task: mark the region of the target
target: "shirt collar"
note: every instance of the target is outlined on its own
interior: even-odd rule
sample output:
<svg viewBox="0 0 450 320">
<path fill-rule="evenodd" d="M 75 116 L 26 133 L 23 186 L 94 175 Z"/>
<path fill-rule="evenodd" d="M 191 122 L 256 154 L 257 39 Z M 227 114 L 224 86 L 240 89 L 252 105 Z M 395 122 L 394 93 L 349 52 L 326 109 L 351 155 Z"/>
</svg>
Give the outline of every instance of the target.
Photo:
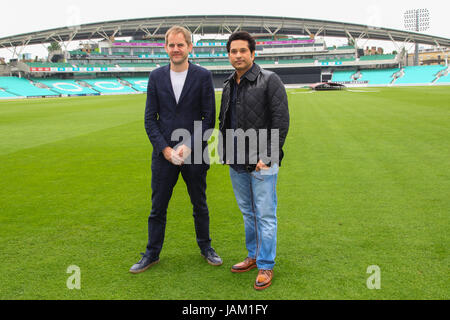
<svg viewBox="0 0 450 320">
<path fill-rule="evenodd" d="M 245 78 L 250 81 L 255 81 L 261 70 L 260 66 L 255 63 L 254 62 L 252 66 L 241 78 L 241 79 Z M 235 79 L 236 71 L 235 71 L 224 81 L 227 82 Z"/>
</svg>

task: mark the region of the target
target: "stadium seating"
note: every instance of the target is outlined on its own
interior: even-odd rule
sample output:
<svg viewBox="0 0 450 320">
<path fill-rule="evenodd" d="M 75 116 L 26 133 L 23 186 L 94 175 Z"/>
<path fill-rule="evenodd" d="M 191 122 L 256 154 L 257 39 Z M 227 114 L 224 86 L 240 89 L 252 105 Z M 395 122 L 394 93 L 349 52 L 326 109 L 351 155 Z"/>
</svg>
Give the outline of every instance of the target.
<svg viewBox="0 0 450 320">
<path fill-rule="evenodd" d="M 340 82 L 351 81 L 355 81 L 352 79 L 352 75 L 356 73 L 356 70 L 352 70 L 350 71 L 335 71 L 332 76 L 332 82 Z"/>
<path fill-rule="evenodd" d="M 71 95 L 89 95 L 102 93 L 103 94 L 128 94 L 147 91 L 148 77 L 128 77 L 121 78 L 133 86 L 131 87 L 120 83 L 118 78 L 103 78 L 83 80 L 55 79 L 33 79 L 30 81 L 26 79 L 14 77 L 0 77 L 0 98 L 29 97 Z M 82 82 L 87 84 L 92 87 L 83 86 Z M 38 87 L 32 84 L 32 82 L 40 86 Z"/>
<path fill-rule="evenodd" d="M 114 64 L 78 64 L 77 66 L 80 68 L 107 68 L 112 67 L 110 68 L 114 68 L 117 66 Z"/>
<path fill-rule="evenodd" d="M 63 63 L 45 62 L 28 62 L 27 65 L 34 68 L 71 68 L 73 67 L 72 64 L 68 63 Z"/>
<path fill-rule="evenodd" d="M 216 54 L 208 53 L 197 53 L 199 54 L 193 53 L 195 54 L 189 54 L 189 57 L 192 58 L 220 58 L 227 57 L 227 54 L 225 53 L 214 53 Z"/>
<path fill-rule="evenodd" d="M 396 55 L 394 54 L 389 54 L 387 55 L 372 55 L 362 56 L 360 57 L 360 61 L 366 61 L 383 60 L 391 60 L 395 59 Z"/>
<path fill-rule="evenodd" d="M 332 59 L 318 60 L 319 63 L 334 63 L 347 62 L 351 62 L 356 61 L 356 58 L 343 58 L 341 59 Z"/>
<path fill-rule="evenodd" d="M 157 64 L 155 63 L 120 63 L 119 66 L 122 67 L 144 67 L 149 68 L 147 67 L 156 68 L 157 66 Z"/>
<path fill-rule="evenodd" d="M 314 63 L 315 61 L 315 59 L 280 59 L 279 62 L 279 64 L 290 64 L 307 63 Z"/>
<path fill-rule="evenodd" d="M 0 99 L 7 98 L 11 98 L 16 97 L 18 96 L 11 93 L 7 92 L 2 89 L 0 89 Z"/>
<path fill-rule="evenodd" d="M 441 76 L 436 82 L 436 84 L 440 84 L 445 83 L 450 84 L 450 70 L 446 76 Z"/>
<path fill-rule="evenodd" d="M 37 68 L 58 68 L 67 67 L 72 68 L 73 66 L 72 64 L 68 63 L 60 63 L 42 62 L 29 62 L 26 64 L 30 67 Z"/>
<path fill-rule="evenodd" d="M 133 77 L 122 77 L 121 79 L 126 81 L 130 83 L 136 91 L 142 92 L 146 92 L 147 90 L 148 82 L 148 78 L 146 77 L 147 78 L 139 77 L 141 78 Z"/>
<path fill-rule="evenodd" d="M 95 90 L 104 94 L 119 94 L 132 93 L 136 93 L 137 91 L 132 88 L 131 88 L 120 83 L 118 79 L 116 78 L 99 78 L 95 79 L 83 80 L 85 82 L 89 84 Z"/>
<path fill-rule="evenodd" d="M 42 83 L 52 89 L 51 90 L 61 94 L 68 95 L 77 95 L 90 94 L 94 94 L 98 93 L 98 92 L 87 87 L 84 87 L 77 83 L 73 80 L 57 79 L 34 79 L 35 83 L 36 82 Z"/>
<path fill-rule="evenodd" d="M 444 68 L 443 66 L 437 65 L 431 66 L 412 66 L 404 67 L 403 72 L 404 70 L 404 76 L 396 80 L 395 84 L 419 84 L 430 83 L 436 78 L 436 74 Z"/>
<path fill-rule="evenodd" d="M 357 80 L 362 81 L 368 81 L 369 86 L 370 85 L 387 85 L 391 83 L 393 79 L 393 75 L 401 69 L 398 68 L 394 69 L 385 69 L 365 70 L 361 70 L 361 73 L 362 77 Z"/>
<path fill-rule="evenodd" d="M 344 50 L 355 49 L 355 47 L 353 46 L 342 46 L 340 47 L 335 48 L 338 50 Z"/>
<path fill-rule="evenodd" d="M 275 60 L 255 60 L 256 63 L 261 65 L 270 64 L 270 65 L 275 64 Z"/>
<path fill-rule="evenodd" d="M 230 66 L 230 62 L 228 60 L 225 60 L 221 61 L 199 61 L 195 63 L 197 63 L 201 66 Z"/>
<path fill-rule="evenodd" d="M 23 78 L 11 77 L 0 77 L 0 88 L 2 88 L 8 92 L 14 94 L 18 96 L 28 97 L 37 96 L 59 96 L 59 93 L 53 91 L 48 89 L 39 88 L 35 86 L 28 80 Z"/>
<path fill-rule="evenodd" d="M 199 39 L 195 45 L 196 46 L 224 46 L 226 45 L 226 41 L 221 40 L 209 39 Z"/>
<path fill-rule="evenodd" d="M 131 54 L 131 52 L 113 52 L 112 55 L 115 56 L 130 56 Z"/>
<path fill-rule="evenodd" d="M 164 39 L 162 40 L 150 40 L 152 41 L 148 40 L 130 40 L 129 43 L 163 43 L 164 45 L 165 41 Z M 114 42 L 118 42 L 117 40 Z M 126 42 L 125 40 L 124 42 Z"/>
<path fill-rule="evenodd" d="M 369 85 L 373 85 L 402 84 L 431 84 L 435 80 L 438 73 L 446 67 L 437 65 L 435 66 L 412 66 L 403 68 L 404 75 L 393 82 L 393 75 L 401 70 L 399 68 L 393 69 L 383 69 L 361 70 L 362 77 L 357 81 L 368 81 Z M 332 81 L 340 82 L 343 81 L 353 81 L 350 77 L 357 71 L 335 71 L 332 77 Z M 439 78 L 435 83 L 450 83 L 450 75 Z"/>
<path fill-rule="evenodd" d="M 327 47 L 328 50 L 349 50 L 353 49 L 354 51 L 355 47 L 353 46 L 342 46 L 338 47 Z"/>
<path fill-rule="evenodd" d="M 69 51 L 70 55 L 79 55 L 86 56 L 88 53 L 84 51 L 79 50 L 75 50 L 73 51 Z"/>
</svg>

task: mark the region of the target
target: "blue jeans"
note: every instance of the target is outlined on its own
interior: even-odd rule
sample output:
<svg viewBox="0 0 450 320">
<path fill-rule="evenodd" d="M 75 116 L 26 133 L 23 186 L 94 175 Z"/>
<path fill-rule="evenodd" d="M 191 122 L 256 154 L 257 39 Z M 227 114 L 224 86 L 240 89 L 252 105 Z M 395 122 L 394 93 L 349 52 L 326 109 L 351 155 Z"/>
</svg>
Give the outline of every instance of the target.
<svg viewBox="0 0 450 320">
<path fill-rule="evenodd" d="M 248 257 L 256 259 L 258 269 L 272 270 L 275 264 L 277 236 L 277 219 L 276 215 L 277 203 L 276 186 L 279 166 L 275 163 L 270 169 L 257 172 L 238 172 L 230 167 L 230 176 L 234 192 L 239 208 L 243 215 L 245 230 L 246 247 L 248 251 Z"/>
</svg>

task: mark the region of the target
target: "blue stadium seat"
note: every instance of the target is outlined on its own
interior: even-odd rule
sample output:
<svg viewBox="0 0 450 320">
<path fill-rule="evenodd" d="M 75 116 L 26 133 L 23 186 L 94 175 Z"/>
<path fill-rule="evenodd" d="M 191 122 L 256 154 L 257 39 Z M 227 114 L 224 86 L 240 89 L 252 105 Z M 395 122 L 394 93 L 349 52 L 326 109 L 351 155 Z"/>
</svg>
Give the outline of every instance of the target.
<svg viewBox="0 0 450 320">
<path fill-rule="evenodd" d="M 436 74 L 445 67 L 438 65 L 434 65 L 432 66 L 414 66 L 404 67 L 404 76 L 396 80 L 395 84 L 428 84 L 432 82 L 436 78 Z"/>
<path fill-rule="evenodd" d="M 401 69 L 398 68 L 394 68 L 396 69 L 387 69 L 365 70 L 361 70 L 361 73 L 362 77 L 358 80 L 361 81 L 368 81 L 369 86 L 370 85 L 387 85 L 391 83 L 393 79 L 393 75 Z"/>
<path fill-rule="evenodd" d="M 352 76 L 356 71 L 354 70 L 350 70 L 352 71 L 337 71 L 333 72 L 332 78 L 332 82 L 338 82 L 353 81 Z"/>
<path fill-rule="evenodd" d="M 128 82 L 132 85 L 134 89 L 140 92 L 146 92 L 147 90 L 148 82 L 148 78 L 138 77 L 140 78 L 125 77 L 120 78 Z"/>
<path fill-rule="evenodd" d="M 0 99 L 7 98 L 13 98 L 18 96 L 11 93 L 4 91 L 1 89 L 0 90 Z"/>
<path fill-rule="evenodd" d="M 61 94 L 68 94 L 66 95 L 74 94 L 72 95 L 81 94 L 94 94 L 98 93 L 98 92 L 87 87 L 84 87 L 77 83 L 73 80 L 59 79 L 35 79 L 34 81 L 44 84 L 52 89 L 52 90 Z"/>
<path fill-rule="evenodd" d="M 122 85 L 117 78 L 96 78 L 98 79 L 81 80 L 92 86 L 93 89 L 99 92 L 109 94 L 117 94 L 136 93 L 136 90 L 127 86 Z"/>
<path fill-rule="evenodd" d="M 12 93 L 18 96 L 26 97 L 41 96 L 58 96 L 60 94 L 48 89 L 39 88 L 35 86 L 28 80 L 23 78 L 11 77 L 0 77 L 0 88 L 2 88 L 10 93 Z"/>
<path fill-rule="evenodd" d="M 439 84 L 443 83 L 447 83 L 450 84 L 450 69 L 448 73 L 446 76 L 442 76 L 435 82 Z"/>
</svg>

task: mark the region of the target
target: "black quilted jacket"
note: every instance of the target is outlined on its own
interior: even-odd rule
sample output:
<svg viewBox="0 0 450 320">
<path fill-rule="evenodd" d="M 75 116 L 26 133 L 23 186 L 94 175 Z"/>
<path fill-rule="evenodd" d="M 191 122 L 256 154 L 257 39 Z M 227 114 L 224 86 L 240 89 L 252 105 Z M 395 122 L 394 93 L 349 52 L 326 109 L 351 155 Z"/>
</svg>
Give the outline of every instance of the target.
<svg viewBox="0 0 450 320">
<path fill-rule="evenodd" d="M 245 131 L 252 128 L 257 131 L 258 144 L 257 148 L 253 148 L 246 143 L 245 156 L 245 164 L 255 164 L 260 160 L 267 164 L 274 161 L 272 155 L 273 151 L 271 145 L 271 129 L 279 129 L 279 147 L 278 152 L 279 158 L 274 160 L 280 165 L 284 154 L 282 149 L 288 132 L 289 124 L 289 115 L 287 95 L 284 85 L 278 75 L 273 72 L 265 70 L 254 64 L 253 68 L 241 79 L 239 94 L 237 98 L 236 107 L 237 128 L 241 128 Z M 234 157 L 226 147 L 227 141 L 226 129 L 230 129 L 229 110 L 231 95 L 230 80 L 234 78 L 234 73 L 225 81 L 221 103 L 221 108 L 219 116 L 219 126 L 222 140 L 219 144 L 219 154 L 224 164 Z M 261 145 L 259 140 L 267 140 L 261 138 L 260 129 L 268 129 L 267 149 L 262 152 L 261 147 L 265 148 L 264 143 Z M 267 155 L 269 159 L 264 156 Z"/>
</svg>

